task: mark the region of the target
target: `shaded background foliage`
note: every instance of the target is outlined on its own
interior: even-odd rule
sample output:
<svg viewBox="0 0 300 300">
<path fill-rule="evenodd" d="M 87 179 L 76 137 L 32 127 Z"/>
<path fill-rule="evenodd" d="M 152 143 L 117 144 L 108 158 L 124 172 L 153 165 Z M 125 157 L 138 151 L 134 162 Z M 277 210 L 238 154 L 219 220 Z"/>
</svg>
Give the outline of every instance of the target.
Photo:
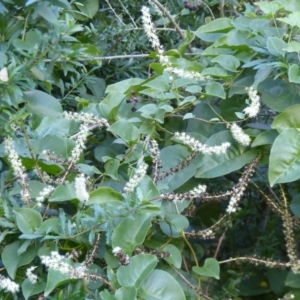
<svg viewBox="0 0 300 300">
<path fill-rule="evenodd" d="M 157 62 L 155 53 L 143 58 L 125 57 L 118 59 L 98 59 L 106 56 L 146 54 L 154 51 L 142 30 L 141 15 L 141 1 L 73 1 L 3 1 L 0 5 L 0 69 L 7 68 L 9 81 L 1 82 L 0 121 L 2 138 L 14 133 L 21 144 L 25 131 L 38 145 L 34 150 L 38 153 L 48 137 L 76 134 L 78 126 L 61 121 L 60 110 L 53 98 L 59 99 L 62 109 L 70 111 L 87 111 L 106 118 L 113 124 L 119 123 L 107 133 L 102 130 L 96 131 L 89 139 L 82 164 L 97 167 L 96 171 L 86 170 L 95 180 L 95 188 L 106 185 L 120 193 L 129 176 L 129 169 L 143 151 L 143 142 L 134 136 L 132 127 L 128 129 L 117 121 L 126 120 L 143 135 L 152 134 L 159 142 L 164 172 L 190 151 L 181 145 L 174 146 L 171 133 L 187 130 L 200 140 L 218 144 L 231 138 L 234 150 L 223 168 L 209 169 L 214 159 L 201 156 L 180 175 L 165 179 L 158 188 L 160 193 L 168 184 L 168 192 L 187 192 L 200 183 L 206 183 L 209 191 L 216 194 L 232 187 L 241 175 L 240 169 L 256 155 L 260 155 L 262 159 L 253 180 L 267 195 L 274 193 L 280 199 L 279 187 L 268 188 L 269 184 L 286 183 L 285 191 L 292 201 L 292 209 L 295 219 L 299 217 L 299 176 L 296 171 L 285 170 L 284 165 L 299 156 L 299 149 L 293 145 L 298 136 L 298 120 L 289 121 L 293 115 L 291 111 L 280 113 L 291 106 L 297 117 L 299 107 L 299 51 L 297 14 L 292 21 L 274 22 L 274 16 L 283 18 L 300 9 L 298 1 L 276 1 L 255 6 L 250 2 L 225 2 L 224 10 L 220 10 L 219 1 L 209 1 L 195 10 L 187 9 L 187 1 L 162 1 L 181 28 L 186 30 L 186 41 L 182 40 L 166 17 L 154 17 L 159 36 L 174 66 L 202 72 L 213 77 L 212 82 L 200 82 L 177 79 L 176 86 L 163 72 L 163 67 Z M 240 211 L 220 227 L 214 240 L 197 239 L 190 241 L 201 264 L 216 254 L 219 261 L 232 257 L 256 254 L 263 257 L 285 260 L 286 251 L 281 218 L 272 214 L 258 188 L 251 184 L 243 198 Z M 297 295 L 299 285 L 291 272 L 230 262 L 221 266 L 220 281 L 203 278 L 203 289 L 215 299 L 230 297 L 237 299 L 275 299 L 292 290 Z M 1 225 L 4 230 L 8 224 L 14 228 L 1 236 L 2 245 L 12 245 L 20 233 L 14 217 L 6 211 L 21 205 L 15 185 L 6 188 L 12 179 L 5 153 L 2 148 L 1 190 L 8 204 L 3 199 L 2 218 L 9 222 Z M 196 279 L 188 273 L 195 263 L 190 250 L 179 236 L 173 237 L 157 219 L 152 225 L 151 234 L 145 242 L 146 246 L 152 249 L 165 244 L 170 237 L 177 252 L 182 253 L 186 268 L 182 273 L 196 286 Z M 199 202 L 194 213 L 181 221 L 189 220 L 189 226 L 173 223 L 188 231 L 209 227 L 225 212 L 227 203 L 203 203 Z M 245 120 L 237 114 L 245 109 L 246 87 L 257 86 L 263 102 L 261 113 L 257 119 Z M 232 140 L 225 124 L 215 122 L 214 117 L 229 122 L 240 121 L 254 142 L 251 149 L 241 146 Z M 65 191 L 52 199 L 53 214 L 63 210 L 69 219 L 81 210 L 76 201 L 67 202 Z M 85 291 L 73 282 L 67 282 L 68 288 L 47 288 L 56 298 L 63 297 L 85 299 Z M 85 257 L 95 234 L 92 230 L 90 235 L 78 240 L 66 238 L 59 246 L 63 252 L 80 246 Z M 127 208 L 112 206 L 105 207 L 111 235 L 121 220 L 116 215 Z M 179 281 L 188 299 L 195 299 L 195 295 L 162 260 L 155 271 L 166 270 Z M 34 164 L 24 143 L 19 145 L 23 162 L 29 171 Z M 98 260 L 105 258 L 114 269 L 119 265 L 103 245 Z M 82 211 L 86 226 L 100 220 L 88 211 Z M 73 142 L 65 149 L 55 149 L 67 158 Z M 52 174 L 58 170 L 54 164 L 44 170 Z M 150 187 L 159 192 L 147 181 L 143 191 L 145 196 Z M 189 56 L 187 45 L 191 45 L 195 55 Z M 116 137 L 123 140 L 123 144 L 112 144 Z M 96 208 L 95 215 L 103 213 L 104 208 Z M 168 203 L 163 209 L 174 214 Z M 284 153 L 290 146 L 296 153 Z M 22 275 L 22 264 L 16 266 Z M 216 252 L 219 242 L 222 250 Z M 151 164 L 150 156 L 144 159 Z M 206 124 L 198 119 L 211 121 Z M 189 5 L 195 5 L 196 1 L 190 1 Z M 43 285 L 37 294 L 45 290 Z M 59 120 L 60 127 L 53 125 Z M 62 141 L 53 139 L 52 144 Z M 145 235 L 149 229 L 145 224 Z M 104 291 L 102 286 L 94 288 Z M 109 162 L 102 158 L 109 157 Z"/>
</svg>

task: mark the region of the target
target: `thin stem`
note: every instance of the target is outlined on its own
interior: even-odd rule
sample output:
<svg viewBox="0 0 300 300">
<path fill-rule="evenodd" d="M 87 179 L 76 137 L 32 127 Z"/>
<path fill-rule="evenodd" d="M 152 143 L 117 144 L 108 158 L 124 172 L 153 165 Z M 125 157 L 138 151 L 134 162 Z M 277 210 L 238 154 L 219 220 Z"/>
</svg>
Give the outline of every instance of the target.
<svg viewBox="0 0 300 300">
<path fill-rule="evenodd" d="M 151 0 L 163 13 L 169 20 L 175 28 L 177 32 L 184 41 L 185 37 L 181 29 L 177 23 L 176 23 L 174 19 L 161 3 L 156 0 Z M 191 53 L 193 53 L 194 52 L 191 47 L 192 46 L 188 45 L 188 48 Z"/>
<path fill-rule="evenodd" d="M 113 8 L 110 4 L 108 0 L 105 0 L 108 5 L 116 17 L 119 21 L 119 22 L 125 26 L 127 25 L 119 18 L 119 17 Z"/>
<path fill-rule="evenodd" d="M 131 16 L 127 9 L 123 4 L 122 1 L 119 0 L 119 2 L 124 10 L 129 16 L 129 17 L 136 28 L 137 28 L 137 26 L 134 20 Z"/>
</svg>

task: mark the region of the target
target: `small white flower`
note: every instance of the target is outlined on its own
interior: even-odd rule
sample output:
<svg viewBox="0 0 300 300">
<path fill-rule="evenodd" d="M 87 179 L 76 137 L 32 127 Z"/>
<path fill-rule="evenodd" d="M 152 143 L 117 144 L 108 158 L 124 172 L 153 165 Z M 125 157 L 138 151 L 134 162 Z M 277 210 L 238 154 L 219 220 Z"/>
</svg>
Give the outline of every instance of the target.
<svg viewBox="0 0 300 300">
<path fill-rule="evenodd" d="M 252 87 L 246 89 L 248 92 L 249 99 L 250 101 L 250 105 L 243 110 L 245 114 L 246 115 L 247 115 L 251 118 L 255 117 L 258 115 L 260 108 L 260 98 L 257 94 L 257 90 L 252 86 Z"/>
<path fill-rule="evenodd" d="M 176 132 L 175 134 L 175 138 L 184 144 L 190 147 L 193 151 L 198 152 L 205 154 L 211 155 L 213 154 L 217 155 L 224 154 L 230 145 L 230 143 L 226 142 L 218 146 L 213 146 L 211 147 L 203 144 L 193 138 L 190 137 L 190 136 L 183 132 L 183 133 Z"/>
<path fill-rule="evenodd" d="M 38 279 L 37 275 L 33 274 L 33 272 L 37 267 L 35 266 L 33 266 L 29 268 L 26 271 L 26 276 L 28 279 L 32 284 L 36 284 L 36 283 Z"/>
<path fill-rule="evenodd" d="M 115 247 L 112 251 L 115 256 L 118 254 L 122 253 L 123 251 L 121 247 Z"/>
<path fill-rule="evenodd" d="M 251 140 L 249 136 L 243 132 L 242 128 L 240 128 L 237 124 L 233 123 L 230 127 L 230 130 L 234 139 L 239 143 L 245 146 L 249 146 L 251 142 Z"/>
<path fill-rule="evenodd" d="M 84 175 L 85 174 L 79 174 L 75 179 L 75 190 L 77 199 L 84 203 L 86 203 L 87 202 L 89 198 L 89 194 L 87 190 L 86 189 L 86 179 Z"/>
<path fill-rule="evenodd" d="M 124 188 L 124 192 L 127 194 L 128 194 L 134 190 L 146 174 L 146 173 L 148 166 L 147 164 L 143 163 L 138 167 L 138 168 L 135 173 L 135 174 L 126 184 Z"/>
<path fill-rule="evenodd" d="M 14 293 L 18 292 L 19 290 L 19 285 L 12 281 L 8 278 L 3 277 L 5 276 L 0 275 L 0 289 L 3 289 L 9 292 Z"/>
</svg>

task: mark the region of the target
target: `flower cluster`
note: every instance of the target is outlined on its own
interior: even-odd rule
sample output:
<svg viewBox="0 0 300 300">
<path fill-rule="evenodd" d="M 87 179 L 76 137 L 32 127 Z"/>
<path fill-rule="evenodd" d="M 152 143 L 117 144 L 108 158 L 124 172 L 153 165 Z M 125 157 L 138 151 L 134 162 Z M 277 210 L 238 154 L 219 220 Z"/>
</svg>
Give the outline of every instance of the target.
<svg viewBox="0 0 300 300">
<path fill-rule="evenodd" d="M 146 174 L 146 173 L 148 166 L 147 164 L 143 163 L 141 164 L 140 164 L 138 168 L 135 173 L 135 174 L 126 184 L 124 188 L 124 192 L 127 194 L 128 194 L 134 190 Z"/>
<path fill-rule="evenodd" d="M 26 276 L 28 279 L 32 284 L 36 284 L 36 283 L 38 279 L 37 274 L 36 276 L 33 272 L 36 268 L 36 266 L 32 266 L 26 270 Z"/>
<path fill-rule="evenodd" d="M 107 120 L 103 118 L 99 118 L 93 114 L 92 113 L 80 112 L 81 113 L 74 112 L 70 112 L 64 111 L 64 118 L 68 120 L 73 120 L 77 122 L 82 122 L 86 124 L 95 124 L 99 126 L 100 127 L 109 127 L 109 124 Z"/>
<path fill-rule="evenodd" d="M 144 28 L 144 30 L 148 38 L 152 45 L 152 47 L 156 50 L 160 50 L 162 51 L 161 54 L 163 53 L 163 49 L 161 45 L 154 26 L 151 19 L 150 10 L 148 7 L 144 6 L 143 6 L 141 10 L 142 14 L 142 20 Z"/>
<path fill-rule="evenodd" d="M 9 292 L 15 293 L 19 291 L 19 285 L 9 279 L 4 277 L 5 276 L 0 275 L 0 289 L 3 289 Z"/>
<path fill-rule="evenodd" d="M 75 179 L 75 184 L 74 182 L 75 188 L 75 190 L 77 199 L 84 203 L 86 203 L 87 202 L 89 198 L 89 194 L 86 188 L 86 179 L 84 175 L 85 174 L 79 174 Z"/>
<path fill-rule="evenodd" d="M 61 255 L 57 252 L 56 251 L 52 251 L 50 255 L 51 256 L 41 256 L 41 262 L 49 268 L 51 268 L 58 271 L 63 274 L 67 274 L 70 278 L 74 279 L 87 278 L 88 276 L 87 272 L 88 272 L 86 266 L 82 265 L 76 268 L 73 267 L 64 261 L 66 257 Z"/>
<path fill-rule="evenodd" d="M 70 158 L 69 156 L 69 161 L 74 163 L 78 161 L 82 152 L 86 147 L 85 144 L 88 136 L 89 130 L 87 126 L 88 125 L 82 124 L 81 123 L 80 128 L 78 135 L 76 136 L 75 143 L 76 143 L 74 148 L 73 149 Z"/>
<path fill-rule="evenodd" d="M 158 143 L 155 141 L 157 140 L 150 140 L 150 144 L 149 151 L 152 159 L 153 165 L 153 169 L 152 174 L 153 182 L 155 182 L 157 181 L 159 177 L 160 169 L 162 167 L 161 162 L 159 159 L 160 155 L 160 150 L 159 152 Z"/>
<path fill-rule="evenodd" d="M 37 205 L 40 206 L 41 206 L 45 199 L 45 198 L 49 197 L 49 195 L 53 192 L 54 188 L 55 187 L 49 186 L 46 187 L 40 192 L 38 197 L 36 199 Z"/>
<path fill-rule="evenodd" d="M 252 87 L 246 89 L 248 93 L 250 105 L 243 110 L 245 114 L 246 115 L 247 115 L 251 118 L 255 117 L 258 115 L 260 108 L 260 98 L 257 94 L 257 90 L 252 86 Z"/>
<path fill-rule="evenodd" d="M 227 142 L 223 143 L 219 146 L 213 146 L 211 147 L 203 144 L 183 132 L 184 133 L 175 132 L 175 137 L 177 140 L 190 147 L 193 151 L 211 155 L 214 154 L 218 155 L 223 154 L 225 153 L 227 149 L 230 145 L 231 144 Z"/>
<path fill-rule="evenodd" d="M 235 213 L 237 210 L 238 204 L 242 197 L 245 191 L 249 181 L 255 170 L 256 165 L 258 164 L 259 160 L 258 158 L 254 158 L 247 167 L 243 174 L 240 178 L 238 184 L 235 185 L 232 190 L 232 194 L 230 199 L 229 204 L 226 210 L 227 213 L 232 214 L 230 213 Z"/>
<path fill-rule="evenodd" d="M 196 198 L 202 198 L 200 197 L 206 195 L 206 186 L 204 185 L 198 185 L 197 187 L 192 190 L 188 192 L 179 194 L 180 193 L 171 193 L 161 194 L 161 199 L 176 202 L 182 202 L 185 200 L 190 200 Z"/>
<path fill-rule="evenodd" d="M 10 162 L 14 172 L 22 187 L 22 194 L 21 192 L 22 197 L 25 202 L 29 202 L 30 198 L 29 190 L 27 182 L 27 174 L 25 169 L 18 154 L 15 149 L 14 146 L 12 138 L 8 137 L 7 137 L 4 142 L 4 148 L 8 155 L 8 158 Z"/>
<path fill-rule="evenodd" d="M 125 266 L 130 264 L 130 260 L 129 256 L 123 253 L 123 249 L 120 247 L 115 247 L 112 251 L 113 255 L 119 259 L 120 264 Z"/>
<path fill-rule="evenodd" d="M 190 191 L 190 194 L 194 196 L 195 198 L 202 194 L 206 192 L 207 186 L 205 185 L 198 185 L 198 186 L 194 188 L 194 189 Z"/>
<path fill-rule="evenodd" d="M 235 123 L 234 123 L 230 126 L 230 130 L 233 137 L 236 141 L 244 146 L 249 146 L 251 142 L 251 140 L 249 136 L 243 132 L 242 128 L 240 127 Z"/>
<path fill-rule="evenodd" d="M 159 60 L 161 64 L 165 67 L 166 67 L 166 71 L 170 72 L 170 73 L 178 75 L 179 77 L 193 79 L 201 80 L 202 81 L 209 78 L 210 77 L 205 77 L 200 73 L 194 71 L 190 71 L 172 67 L 172 66 L 167 56 L 165 55 L 164 50 L 162 46 L 156 33 L 156 31 L 151 19 L 150 11 L 148 7 L 143 6 L 141 10 L 142 14 L 142 18 L 144 29 L 145 32 L 148 38 L 152 45 L 153 49 L 155 49 L 158 53 Z"/>
</svg>

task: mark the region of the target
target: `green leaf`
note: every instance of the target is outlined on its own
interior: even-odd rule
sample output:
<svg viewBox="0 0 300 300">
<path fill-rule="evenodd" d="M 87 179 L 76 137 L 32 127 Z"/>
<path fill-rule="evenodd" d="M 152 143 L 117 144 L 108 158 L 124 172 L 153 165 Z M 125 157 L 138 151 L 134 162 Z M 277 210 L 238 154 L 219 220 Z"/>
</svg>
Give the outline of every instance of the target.
<svg viewBox="0 0 300 300">
<path fill-rule="evenodd" d="M 269 2 L 267 1 L 264 1 L 260 2 L 256 2 L 253 4 L 259 6 L 259 7 L 264 13 L 268 15 L 269 14 L 273 15 L 279 10 L 285 6 L 279 4 L 278 2 L 273 1 Z"/>
<path fill-rule="evenodd" d="M 110 159 L 106 161 L 104 166 L 105 170 L 105 175 L 109 176 L 110 177 L 115 180 L 118 180 L 118 169 L 120 165 L 120 161 L 117 159 Z"/>
<path fill-rule="evenodd" d="M 133 286 L 138 289 L 141 285 L 144 280 L 148 277 L 155 267 L 157 263 L 157 259 L 155 255 L 147 254 L 140 254 L 135 256 L 130 259 L 130 264 L 127 266 L 120 266 L 117 272 L 117 278 L 120 285 L 124 287 L 127 286 Z"/>
<path fill-rule="evenodd" d="M 22 233 L 29 234 L 35 233 L 37 229 L 41 226 L 42 222 L 42 217 L 40 213 L 32 209 L 26 208 L 14 208 L 14 213 L 16 217 L 16 222 L 19 229 Z"/>
<path fill-rule="evenodd" d="M 269 130 L 261 133 L 255 138 L 251 145 L 252 149 L 254 147 L 265 145 L 273 144 L 274 141 L 278 135 L 278 132 L 275 130 Z"/>
<path fill-rule="evenodd" d="M 295 128 L 293 129 L 299 128 L 300 130 L 300 121 L 299 117 L 300 111 L 300 103 L 289 107 L 277 116 L 274 120 L 271 127 L 280 131 L 285 130 L 283 129 Z"/>
<path fill-rule="evenodd" d="M 298 65 L 294 64 L 292 64 L 289 68 L 288 73 L 289 81 L 295 83 L 300 83 L 300 70 Z"/>
<path fill-rule="evenodd" d="M 37 246 L 35 245 L 30 245 L 26 250 L 26 251 L 21 254 L 22 255 L 18 254 L 20 247 L 22 247 L 22 243 L 18 241 L 17 241 L 13 243 L 5 246 L 2 252 L 1 257 L 3 263 L 9 276 L 13 279 L 15 278 L 16 272 L 19 267 L 29 264 L 35 257 L 37 254 Z"/>
<path fill-rule="evenodd" d="M 287 46 L 287 47 L 282 50 L 285 50 L 287 52 L 295 52 L 299 53 L 300 51 L 300 43 L 295 41 L 290 41 Z"/>
<path fill-rule="evenodd" d="M 287 276 L 287 277 L 285 281 L 285 286 L 291 287 L 294 288 L 298 288 L 296 289 L 300 288 L 300 274 L 295 274 L 291 271 L 290 271 Z"/>
<path fill-rule="evenodd" d="M 199 267 L 195 266 L 191 269 L 197 274 L 203 276 L 212 277 L 218 279 L 220 279 L 220 266 L 217 260 L 213 258 L 207 258 L 204 263 L 203 267 Z"/>
<path fill-rule="evenodd" d="M 115 134 L 124 140 L 125 142 L 136 141 L 138 140 L 140 133 L 139 134 L 139 129 L 135 126 L 127 121 L 123 120 L 121 120 L 116 122 L 107 129 L 109 131 Z"/>
<path fill-rule="evenodd" d="M 74 186 L 74 184 L 62 184 L 58 186 L 57 186 L 54 191 L 50 198 L 49 197 L 49 202 L 61 202 L 71 200 L 76 198 L 76 194 Z"/>
<path fill-rule="evenodd" d="M 221 32 L 228 31 L 228 30 L 233 28 L 232 21 L 231 19 L 227 18 L 219 18 L 215 20 L 214 20 L 211 22 L 198 28 L 195 33 L 197 35 L 198 33 L 202 33 Z"/>
<path fill-rule="evenodd" d="M 275 140 L 271 150 L 270 156 L 269 171 L 268 175 L 270 184 L 272 186 L 277 183 L 282 183 L 291 182 L 296 180 L 300 178 L 299 167 L 300 169 L 300 129 L 284 129 Z"/>
<path fill-rule="evenodd" d="M 62 107 L 60 103 L 57 99 L 50 95 L 44 92 L 37 90 L 31 90 L 33 91 L 24 92 L 24 96 L 23 97 L 26 102 L 26 106 L 29 112 L 39 116 L 48 116 L 52 117 L 61 116 L 62 114 Z"/>
<path fill-rule="evenodd" d="M 237 72 L 237 68 L 240 66 L 240 62 L 236 57 L 231 55 L 227 55 L 223 54 L 224 55 L 220 55 L 211 60 L 213 62 L 215 62 L 222 66 L 223 68 L 232 72 Z"/>
<path fill-rule="evenodd" d="M 121 93 L 125 94 L 124 93 L 128 92 L 128 90 L 134 86 L 135 86 L 139 85 L 145 81 L 144 79 L 136 78 L 131 78 L 129 79 L 123 80 L 111 85 L 107 86 L 106 93 L 110 93 L 114 92 Z"/>
<path fill-rule="evenodd" d="M 295 11 L 293 12 L 288 14 L 287 17 L 281 18 L 277 18 L 278 20 L 287 24 L 293 27 L 298 26 L 296 27 L 300 27 L 300 13 L 299 11 Z"/>
<path fill-rule="evenodd" d="M 62 230 L 61 231 L 61 226 L 60 219 L 57 217 L 53 217 L 43 221 L 43 222 L 38 231 L 40 233 L 46 235 L 50 233 L 61 234 Z"/>
<path fill-rule="evenodd" d="M 122 102 L 125 97 L 125 94 L 118 92 L 111 92 L 100 102 L 99 107 L 100 111 L 104 118 L 106 118 L 110 120 L 114 120 L 116 116 L 118 109 L 118 108 Z M 108 86 L 107 90 L 108 90 L 110 86 Z"/>
<path fill-rule="evenodd" d="M 98 11 L 99 9 L 99 1 L 97 0 L 78 0 L 74 3 L 80 3 L 78 4 L 77 4 L 77 8 L 85 15 L 89 18 L 92 19 Z"/>
<path fill-rule="evenodd" d="M 64 274 L 59 271 L 50 268 L 47 275 L 47 283 L 44 294 L 45 297 L 49 296 L 52 291 L 58 286 L 68 282 L 71 280 L 69 274 Z"/>
<path fill-rule="evenodd" d="M 121 204 L 124 200 L 122 195 L 111 188 L 109 187 L 101 187 L 91 192 L 89 200 L 86 204 L 86 205 L 90 205 L 95 204 L 101 205 L 109 203 L 119 203 Z"/>
<path fill-rule="evenodd" d="M 32 284 L 28 279 L 25 279 L 22 283 L 22 289 L 23 295 L 25 299 L 26 300 L 30 297 L 30 296 L 39 294 L 43 292 L 45 290 L 46 284 L 45 282 L 37 282 L 36 284 Z"/>
<path fill-rule="evenodd" d="M 37 13 L 47 21 L 50 23 L 54 24 L 58 24 L 58 21 L 57 16 L 50 7 L 47 3 L 40 3 L 36 8 L 36 10 L 35 12 Z"/>
<path fill-rule="evenodd" d="M 163 253 L 164 252 L 169 252 L 170 254 L 170 256 L 169 257 L 165 257 L 164 259 L 171 264 L 176 268 L 180 269 L 181 267 L 182 261 L 182 257 L 180 252 L 178 248 L 175 246 L 171 244 L 169 244 L 162 248 Z"/>
<path fill-rule="evenodd" d="M 176 280 L 168 273 L 164 271 L 160 270 L 154 270 L 150 275 L 143 283 L 141 287 L 138 291 L 138 295 L 143 299 L 148 300 L 184 300 L 186 299 L 182 289 Z"/>
<path fill-rule="evenodd" d="M 298 217 L 299 219 L 300 217 L 300 196 L 299 194 L 294 197 L 293 198 L 290 204 L 290 208 L 294 215 Z"/>
<path fill-rule="evenodd" d="M 258 87 L 258 90 L 261 95 L 262 101 L 271 108 L 276 111 L 282 111 L 287 108 L 295 104 L 300 103 L 299 94 L 298 95 L 297 85 L 292 84 L 284 80 L 280 79 L 275 79 L 272 78 L 264 80 Z"/>
<path fill-rule="evenodd" d="M 132 300 L 136 299 L 136 296 L 137 292 L 135 288 L 131 286 L 126 286 L 128 287 L 122 287 L 117 290 L 115 294 L 115 299 L 118 300 Z"/>
<path fill-rule="evenodd" d="M 268 37 L 267 42 L 267 48 L 270 53 L 275 56 L 283 56 L 285 55 L 285 51 L 283 50 L 287 45 L 283 40 L 278 38 L 279 37 Z"/>
<path fill-rule="evenodd" d="M 149 214 L 144 214 L 138 213 L 133 216 L 128 216 L 124 218 L 116 228 L 113 233 L 112 238 L 112 244 L 113 248 L 117 247 L 121 247 L 125 253 L 130 254 L 138 245 L 142 244 L 146 236 L 148 231 L 151 226 L 151 218 Z"/>
<path fill-rule="evenodd" d="M 211 82 L 207 83 L 205 90 L 206 95 L 218 97 L 224 99 L 226 98 L 226 94 L 222 85 L 223 84 L 221 84 L 217 82 Z"/>
</svg>

